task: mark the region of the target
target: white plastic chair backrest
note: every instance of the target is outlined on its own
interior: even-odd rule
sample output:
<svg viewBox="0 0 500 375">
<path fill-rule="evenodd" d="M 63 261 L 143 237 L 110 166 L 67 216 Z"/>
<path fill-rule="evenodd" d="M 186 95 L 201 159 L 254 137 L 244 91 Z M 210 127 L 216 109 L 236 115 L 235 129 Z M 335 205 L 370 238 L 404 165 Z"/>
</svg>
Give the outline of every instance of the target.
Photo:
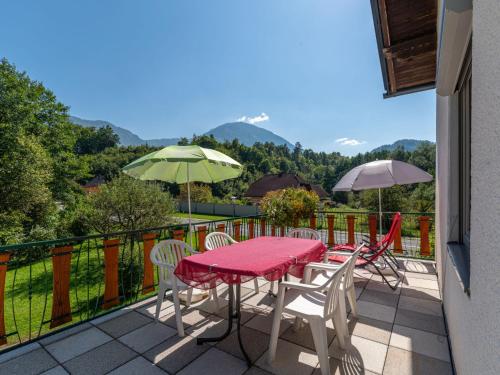
<svg viewBox="0 0 500 375">
<path fill-rule="evenodd" d="M 151 262 L 159 267 L 159 276 L 161 281 L 167 282 L 169 277 L 168 269 L 161 265 L 166 264 L 175 267 L 183 257 L 188 256 L 196 252 L 186 243 L 181 240 L 171 240 L 164 240 L 157 243 L 151 251 L 150 256 Z"/>
<path fill-rule="evenodd" d="M 360 245 L 357 249 L 346 262 L 348 264 L 347 268 L 345 272 L 345 279 L 344 284 L 345 290 L 346 290 L 351 287 L 354 283 L 353 277 L 355 265 L 356 265 L 356 261 L 364 245 Z"/>
<path fill-rule="evenodd" d="M 236 242 L 232 237 L 227 234 L 223 232 L 213 232 L 209 234 L 208 234 L 205 239 L 205 246 L 206 250 L 213 250 L 217 248 L 230 245 L 236 243 Z"/>
<path fill-rule="evenodd" d="M 341 282 L 349 264 L 348 262 L 345 262 L 337 269 L 329 280 L 323 284 L 323 288 L 328 286 L 325 302 L 324 309 L 324 316 L 326 317 L 330 316 L 334 313 L 334 309 L 339 299 L 340 287 Z"/>
<path fill-rule="evenodd" d="M 320 236 L 318 232 L 315 230 L 308 228 L 295 228 L 297 229 L 293 229 L 287 233 L 287 237 L 294 238 L 310 239 L 315 240 L 320 240 Z"/>
</svg>

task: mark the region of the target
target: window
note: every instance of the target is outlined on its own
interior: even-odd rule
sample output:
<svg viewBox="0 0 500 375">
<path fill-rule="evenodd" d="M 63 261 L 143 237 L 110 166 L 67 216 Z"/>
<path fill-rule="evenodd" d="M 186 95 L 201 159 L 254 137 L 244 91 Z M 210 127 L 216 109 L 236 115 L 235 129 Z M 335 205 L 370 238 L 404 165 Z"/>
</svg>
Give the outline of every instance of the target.
<svg viewBox="0 0 500 375">
<path fill-rule="evenodd" d="M 459 242 L 464 245 L 468 253 L 470 244 L 469 238 L 470 234 L 470 220 L 471 194 L 470 190 L 471 184 L 471 171 L 470 167 L 471 157 L 471 56 L 469 47 L 463 66 L 458 85 L 459 117 L 459 138 L 458 136 L 459 143 L 458 147 L 459 153 L 459 218 Z"/>
</svg>

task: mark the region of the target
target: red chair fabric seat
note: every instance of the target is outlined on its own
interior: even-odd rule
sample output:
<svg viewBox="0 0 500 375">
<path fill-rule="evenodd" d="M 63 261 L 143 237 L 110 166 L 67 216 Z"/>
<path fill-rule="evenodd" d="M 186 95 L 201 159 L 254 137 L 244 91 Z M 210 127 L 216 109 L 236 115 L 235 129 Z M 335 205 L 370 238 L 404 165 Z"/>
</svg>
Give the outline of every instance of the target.
<svg viewBox="0 0 500 375">
<path fill-rule="evenodd" d="M 351 257 L 348 255 L 333 255 L 328 257 L 328 261 L 341 264 L 343 263 L 348 259 Z M 360 257 L 359 256 L 356 260 L 355 266 L 357 267 L 361 267 L 366 265 L 367 263 L 368 265 L 368 261 Z"/>
</svg>

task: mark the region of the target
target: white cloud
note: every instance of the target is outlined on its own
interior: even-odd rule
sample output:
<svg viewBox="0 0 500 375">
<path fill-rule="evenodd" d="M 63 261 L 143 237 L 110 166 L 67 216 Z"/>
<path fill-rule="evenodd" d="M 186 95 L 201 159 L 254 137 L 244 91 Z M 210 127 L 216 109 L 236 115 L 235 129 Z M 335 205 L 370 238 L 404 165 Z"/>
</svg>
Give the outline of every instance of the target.
<svg viewBox="0 0 500 375">
<path fill-rule="evenodd" d="M 243 116 L 237 119 L 238 122 L 246 122 L 252 124 L 254 124 L 264 122 L 269 120 L 271 118 L 264 112 L 259 115 L 253 117 L 249 116 Z"/>
<path fill-rule="evenodd" d="M 348 146 L 357 146 L 368 143 L 365 141 L 361 141 L 344 137 L 342 138 L 336 139 L 335 142 L 341 144 L 339 145 Z"/>
</svg>

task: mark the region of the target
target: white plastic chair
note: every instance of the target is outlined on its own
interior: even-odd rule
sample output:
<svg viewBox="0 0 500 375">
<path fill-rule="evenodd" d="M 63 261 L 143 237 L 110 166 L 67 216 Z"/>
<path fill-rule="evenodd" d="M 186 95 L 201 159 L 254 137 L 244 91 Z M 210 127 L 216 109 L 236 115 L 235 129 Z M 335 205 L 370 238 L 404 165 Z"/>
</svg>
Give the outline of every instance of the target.
<svg viewBox="0 0 500 375">
<path fill-rule="evenodd" d="M 212 232 L 207 235 L 205 239 L 205 247 L 208 251 L 213 250 L 220 247 L 231 245 L 237 243 L 232 237 L 227 234 L 223 232 Z M 258 281 L 255 277 L 254 282 L 254 288 L 256 293 L 259 293 L 259 286 Z"/>
<path fill-rule="evenodd" d="M 294 238 L 298 238 L 316 240 L 320 240 L 320 236 L 319 232 L 310 228 L 296 228 L 291 230 L 287 233 L 287 237 Z"/>
<path fill-rule="evenodd" d="M 321 286 L 292 282 L 284 282 L 280 283 L 276 305 L 274 312 L 273 323 L 268 354 L 268 362 L 271 364 L 275 357 L 282 314 L 286 313 L 309 322 L 316 350 L 318 354 L 321 371 L 323 375 L 330 374 L 328 354 L 328 350 L 327 331 L 326 324 L 328 320 L 332 319 L 340 347 L 345 349 L 345 337 L 346 323 L 343 319 L 340 309 L 340 286 L 344 274 L 348 265 L 348 261 L 340 266 L 326 282 Z"/>
<path fill-rule="evenodd" d="M 160 310 L 165 294 L 168 289 L 172 289 L 173 298 L 178 334 L 180 337 L 184 337 L 184 329 L 182 321 L 182 317 L 180 307 L 179 292 L 187 289 L 187 295 L 186 306 L 190 307 L 193 288 L 181 281 L 175 276 L 174 271 L 177 265 L 183 257 L 198 253 L 191 248 L 187 243 L 177 240 L 165 240 L 157 243 L 153 248 L 150 254 L 150 258 L 153 264 L 157 265 L 159 269 L 159 289 L 154 320 L 158 321 Z M 210 290 L 211 295 L 215 300 L 218 308 L 218 301 L 216 287 Z"/>
<path fill-rule="evenodd" d="M 347 266 L 343 280 L 340 286 L 340 296 L 341 312 L 343 316 L 343 320 L 347 321 L 345 302 L 346 295 L 351 308 L 351 312 L 354 317 L 358 316 L 357 311 L 356 294 L 354 280 L 354 269 L 356 264 L 356 260 L 361 252 L 363 246 L 361 244 L 354 253 L 350 253 L 350 258 L 343 264 L 347 264 Z M 308 284 L 320 286 L 327 282 L 339 268 L 342 265 L 326 263 L 309 263 L 306 267 L 304 273 L 304 282 Z M 312 277 L 312 270 L 319 271 Z M 345 332 L 348 337 L 348 329 Z"/>
</svg>

